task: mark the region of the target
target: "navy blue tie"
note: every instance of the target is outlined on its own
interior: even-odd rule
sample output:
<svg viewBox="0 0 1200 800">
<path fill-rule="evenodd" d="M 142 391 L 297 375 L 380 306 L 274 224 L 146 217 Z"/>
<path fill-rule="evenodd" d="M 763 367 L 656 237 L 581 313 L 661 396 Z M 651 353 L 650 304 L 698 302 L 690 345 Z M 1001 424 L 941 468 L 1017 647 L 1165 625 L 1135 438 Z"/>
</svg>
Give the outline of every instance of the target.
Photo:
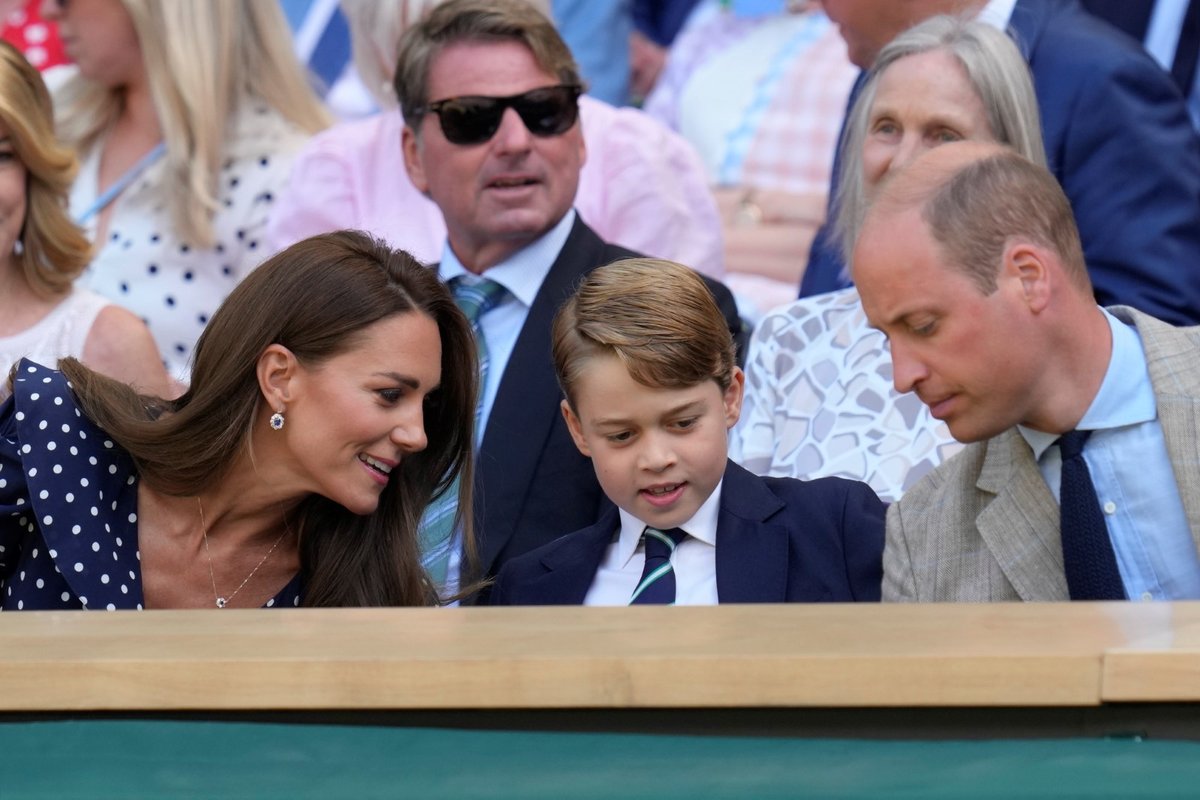
<svg viewBox="0 0 1200 800">
<path fill-rule="evenodd" d="M 1172 76 L 1186 99 L 1191 92 L 1196 72 L 1197 62 L 1200 57 L 1200 0 L 1191 0 L 1185 13 L 1171 70 Z"/>
<path fill-rule="evenodd" d="M 1060 495 L 1061 535 L 1065 572 L 1070 600 L 1121 600 L 1126 598 L 1115 555 L 1089 470 L 1082 454 L 1085 444 L 1092 431 L 1076 430 L 1064 434 L 1057 442 L 1061 450 L 1062 462 Z"/>
<path fill-rule="evenodd" d="M 648 526 L 643 533 L 645 549 L 645 564 L 642 576 L 630 600 L 630 605 L 639 604 L 674 604 L 676 597 L 676 582 L 670 558 L 676 547 L 688 534 L 677 528 L 662 531 Z"/>
</svg>

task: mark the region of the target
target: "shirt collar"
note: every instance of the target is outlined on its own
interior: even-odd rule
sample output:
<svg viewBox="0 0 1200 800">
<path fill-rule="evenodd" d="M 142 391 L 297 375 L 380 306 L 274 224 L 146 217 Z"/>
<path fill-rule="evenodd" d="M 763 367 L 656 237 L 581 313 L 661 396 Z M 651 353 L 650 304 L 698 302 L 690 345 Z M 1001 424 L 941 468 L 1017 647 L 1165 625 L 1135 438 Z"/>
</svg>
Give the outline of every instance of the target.
<svg viewBox="0 0 1200 800">
<path fill-rule="evenodd" d="M 464 276 L 468 283 L 473 282 L 485 277 L 498 283 L 527 307 L 531 306 L 546 276 L 556 260 L 572 230 L 576 217 L 575 209 L 570 209 L 558 223 L 538 239 L 486 270 L 483 276 L 476 276 L 468 271 L 454 253 L 448 241 L 444 245 L 439 270 L 440 277 L 447 282 L 457 276 Z"/>
<path fill-rule="evenodd" d="M 1003 31 L 1007 31 L 1017 0 L 988 0 L 977 16 L 977 21 L 983 22 Z"/>
<path fill-rule="evenodd" d="M 1141 340 L 1134 327 L 1122 322 L 1101 308 L 1112 333 L 1112 351 L 1109 364 L 1100 388 L 1089 407 L 1075 428 L 1082 430 L 1101 430 L 1127 426 L 1154 420 L 1157 415 L 1155 397 Z M 1058 438 L 1060 434 L 1041 432 L 1022 426 L 1017 428 L 1030 446 L 1037 460 Z"/>
<path fill-rule="evenodd" d="M 716 545 L 716 535 L 723 479 L 691 518 L 678 526 L 692 537 L 712 546 Z M 619 509 L 620 524 L 618 544 L 618 564 L 622 567 L 626 566 L 636 550 L 647 524 L 623 509 Z"/>
</svg>

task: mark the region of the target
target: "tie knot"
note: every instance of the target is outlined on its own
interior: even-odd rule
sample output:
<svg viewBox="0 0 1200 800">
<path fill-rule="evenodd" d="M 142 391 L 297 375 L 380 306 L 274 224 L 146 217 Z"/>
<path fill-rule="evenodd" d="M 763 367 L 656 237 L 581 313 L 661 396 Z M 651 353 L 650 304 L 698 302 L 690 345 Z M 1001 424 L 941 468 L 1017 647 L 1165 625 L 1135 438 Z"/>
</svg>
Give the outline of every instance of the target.
<svg viewBox="0 0 1200 800">
<path fill-rule="evenodd" d="M 504 286 L 495 281 L 485 278 L 469 282 L 462 276 L 457 276 L 449 283 L 456 302 L 473 326 L 478 325 L 479 319 L 502 301 L 507 292 Z"/>
<path fill-rule="evenodd" d="M 647 526 L 643 534 L 647 559 L 652 558 L 668 558 L 681 541 L 686 537 L 687 533 L 678 528 L 662 530 Z"/>
<path fill-rule="evenodd" d="M 1086 442 L 1092 433 L 1092 430 L 1072 430 L 1062 435 L 1057 441 L 1060 448 L 1063 460 L 1077 457 L 1081 454 Z"/>
</svg>

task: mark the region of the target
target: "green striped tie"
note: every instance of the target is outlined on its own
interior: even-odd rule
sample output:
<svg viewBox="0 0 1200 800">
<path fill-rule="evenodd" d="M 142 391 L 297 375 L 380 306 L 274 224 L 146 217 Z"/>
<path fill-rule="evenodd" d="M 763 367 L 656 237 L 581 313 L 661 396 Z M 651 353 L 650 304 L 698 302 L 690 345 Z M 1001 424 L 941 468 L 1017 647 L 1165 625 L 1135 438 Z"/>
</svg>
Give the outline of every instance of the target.
<svg viewBox="0 0 1200 800">
<path fill-rule="evenodd" d="M 436 585 L 444 585 L 452 552 L 454 525 L 457 509 L 458 481 L 457 478 L 442 496 L 434 500 L 426 510 L 419 527 L 419 537 L 423 565 Z M 485 277 L 470 282 L 466 276 L 457 276 L 449 282 L 456 302 L 469 320 L 476 339 L 479 363 L 480 395 L 475 414 L 475 444 L 477 449 L 482 437 L 480 419 L 483 391 L 487 379 L 489 358 L 486 342 L 480 327 L 480 320 L 484 314 L 497 306 L 508 293 L 502 285 Z"/>
<path fill-rule="evenodd" d="M 639 604 L 674 604 L 676 597 L 676 582 L 670 558 L 677 546 L 688 535 L 682 529 L 674 528 L 664 531 L 647 526 L 643 534 L 645 554 L 645 564 L 642 576 L 630 600 L 630 605 Z"/>
</svg>

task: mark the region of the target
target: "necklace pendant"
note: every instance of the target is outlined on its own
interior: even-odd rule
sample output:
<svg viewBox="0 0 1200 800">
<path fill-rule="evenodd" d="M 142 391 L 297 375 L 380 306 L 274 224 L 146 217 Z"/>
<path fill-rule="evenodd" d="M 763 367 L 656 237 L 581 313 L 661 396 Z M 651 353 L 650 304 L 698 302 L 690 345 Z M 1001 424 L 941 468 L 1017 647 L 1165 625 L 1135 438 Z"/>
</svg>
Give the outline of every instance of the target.
<svg viewBox="0 0 1200 800">
<path fill-rule="evenodd" d="M 227 598 L 223 597 L 217 597 L 215 601 L 216 607 L 222 609 L 226 607 L 227 603 Z"/>
</svg>

